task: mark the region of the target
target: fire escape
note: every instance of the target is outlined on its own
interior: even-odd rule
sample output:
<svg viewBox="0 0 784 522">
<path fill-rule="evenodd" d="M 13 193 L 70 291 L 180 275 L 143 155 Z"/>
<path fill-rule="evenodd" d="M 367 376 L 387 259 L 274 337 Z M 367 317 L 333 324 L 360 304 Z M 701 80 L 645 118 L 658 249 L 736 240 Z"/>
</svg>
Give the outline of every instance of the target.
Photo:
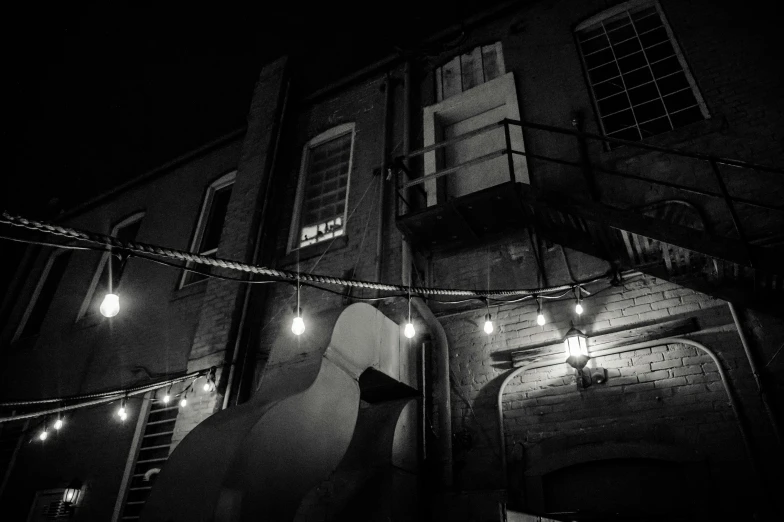
<svg viewBox="0 0 784 522">
<path fill-rule="evenodd" d="M 429 253 L 464 248 L 512 231 L 531 227 L 538 237 L 606 260 L 620 269 L 634 269 L 690 287 L 706 294 L 758 308 L 779 308 L 784 295 L 784 207 L 781 203 L 784 190 L 784 169 L 612 138 L 571 129 L 507 119 L 425 147 L 397 159 L 397 225 L 415 249 Z M 447 148 L 490 132 L 498 133 L 502 126 L 506 146 L 459 163 L 442 161 Z M 572 158 L 560 158 L 518 149 L 510 135 L 522 129 L 543 134 L 551 140 L 571 140 Z M 508 171 L 500 183 L 451 197 L 443 187 L 453 177 L 489 173 L 483 168 Z M 516 179 L 520 172 L 514 161 L 523 156 L 536 174 L 527 184 Z M 429 160 L 440 157 L 436 170 L 424 175 L 418 166 Z M 560 173 L 561 187 L 554 187 L 541 178 L 542 174 Z M 588 148 L 598 146 L 607 153 L 594 162 Z"/>
</svg>

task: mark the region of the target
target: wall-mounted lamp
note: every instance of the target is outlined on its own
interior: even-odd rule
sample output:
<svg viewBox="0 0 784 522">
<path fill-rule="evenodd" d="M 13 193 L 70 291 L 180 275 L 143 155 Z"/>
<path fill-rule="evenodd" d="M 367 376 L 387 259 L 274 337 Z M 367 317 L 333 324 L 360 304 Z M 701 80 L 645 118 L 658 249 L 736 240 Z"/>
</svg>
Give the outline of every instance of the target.
<svg viewBox="0 0 784 522">
<path fill-rule="evenodd" d="M 585 366 L 590 358 L 588 353 L 587 336 L 582 332 L 572 327 L 567 333 L 564 339 L 564 344 L 567 364 L 578 370 L 582 370 Z"/>
<path fill-rule="evenodd" d="M 76 505 L 78 501 L 81 494 L 81 482 L 75 480 L 71 482 L 67 488 L 66 487 L 64 491 L 62 500 L 63 502 L 72 506 Z"/>
</svg>

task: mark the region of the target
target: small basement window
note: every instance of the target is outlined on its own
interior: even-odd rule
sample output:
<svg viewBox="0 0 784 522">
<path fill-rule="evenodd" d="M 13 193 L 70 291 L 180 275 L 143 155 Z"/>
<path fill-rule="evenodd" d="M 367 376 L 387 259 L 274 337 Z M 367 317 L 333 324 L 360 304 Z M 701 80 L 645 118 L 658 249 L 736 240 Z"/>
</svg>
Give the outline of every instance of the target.
<svg viewBox="0 0 784 522">
<path fill-rule="evenodd" d="M 635 141 L 666 132 L 709 117 L 707 109 L 659 4 L 655 2 L 639 0 L 625 3 L 591 18 L 577 26 L 576 35 L 588 81 L 604 134 L 610 137 Z"/>
</svg>

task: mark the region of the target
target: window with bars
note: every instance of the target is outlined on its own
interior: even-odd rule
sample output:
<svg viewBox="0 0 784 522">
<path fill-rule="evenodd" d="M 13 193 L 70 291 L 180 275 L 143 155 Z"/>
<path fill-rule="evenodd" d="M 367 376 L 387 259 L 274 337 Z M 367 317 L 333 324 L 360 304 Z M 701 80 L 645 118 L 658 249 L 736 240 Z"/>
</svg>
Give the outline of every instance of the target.
<svg viewBox="0 0 784 522">
<path fill-rule="evenodd" d="M 139 520 L 143 508 L 151 492 L 155 479 L 168 458 L 175 424 L 179 408 L 175 400 L 167 404 L 160 400 L 145 398 L 151 401 L 144 426 L 140 433 L 135 449 L 137 452 L 127 482 L 127 489 L 118 520 L 123 521 Z"/>
<path fill-rule="evenodd" d="M 611 137 L 637 141 L 710 117 L 658 2 L 628 2 L 584 22 L 576 28 L 577 39 L 604 134 Z"/>
<path fill-rule="evenodd" d="M 295 215 L 289 250 L 293 250 L 344 235 L 345 231 L 348 194 L 353 153 L 354 124 L 350 123 L 332 129 L 314 138 L 305 146 L 297 198 L 299 211 Z"/>
<path fill-rule="evenodd" d="M 200 216 L 197 224 L 192 246 L 192 251 L 205 256 L 216 256 L 225 220 L 227 213 L 233 185 L 236 175 L 236 170 L 223 176 L 211 184 L 206 193 Z M 181 284 L 183 286 L 207 279 L 206 275 L 185 270 Z M 206 271 L 210 269 L 200 264 L 199 270 Z M 189 262 L 186 266 L 190 267 L 194 265 Z"/>
<path fill-rule="evenodd" d="M 467 53 L 459 55 L 435 70 L 436 94 L 436 101 L 438 102 L 465 91 L 505 74 L 505 67 L 501 42 L 497 42 L 489 45 L 479 46 Z"/>
</svg>

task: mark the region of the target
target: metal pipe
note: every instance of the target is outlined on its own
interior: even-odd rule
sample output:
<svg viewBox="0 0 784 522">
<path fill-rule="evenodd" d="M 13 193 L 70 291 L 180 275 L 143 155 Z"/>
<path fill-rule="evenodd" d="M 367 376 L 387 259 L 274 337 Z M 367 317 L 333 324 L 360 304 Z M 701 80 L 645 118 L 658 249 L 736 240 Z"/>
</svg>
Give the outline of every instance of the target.
<svg viewBox="0 0 784 522">
<path fill-rule="evenodd" d="M 709 355 L 716 366 L 735 417 L 746 452 L 755 474 L 759 473 L 748 430 L 742 419 L 740 411 L 740 405 L 731 390 L 728 377 L 718 358 L 709 348 L 698 342 L 683 338 L 664 338 L 593 352 L 591 357 L 598 357 L 669 344 L 683 344 L 694 347 Z M 503 395 L 506 387 L 511 380 L 527 370 L 564 364 L 563 356 L 558 356 L 519 367 L 509 372 L 502 382 L 497 395 L 497 413 L 502 466 L 502 475 L 504 479 L 504 484 L 508 486 L 505 435 L 503 419 Z"/>
<path fill-rule="evenodd" d="M 425 302 L 420 298 L 412 298 L 411 302 L 422 317 L 432 337 L 433 347 L 436 354 L 436 369 L 438 378 L 434 384 L 434 389 L 438 406 L 438 430 L 442 484 L 446 488 L 451 487 L 453 479 L 452 466 L 451 401 L 449 362 L 449 344 L 444 328 Z"/>
<path fill-rule="evenodd" d="M 761 376 L 756 361 L 752 355 L 751 348 L 740 320 L 739 315 L 733 303 L 728 301 L 728 306 L 737 330 L 748 362 L 753 376 L 762 402 L 779 446 L 782 447 L 782 440 L 781 431 L 775 413 L 770 404 L 761 380 Z"/>
<path fill-rule="evenodd" d="M 377 212 L 378 218 L 378 222 L 376 238 L 375 281 L 382 281 L 383 257 L 383 245 L 385 222 L 385 179 L 388 166 L 388 144 L 390 131 L 389 126 L 390 120 L 392 83 L 390 74 L 387 72 L 384 82 L 384 109 L 382 127 L 382 135 L 381 152 L 382 156 L 381 165 L 381 171 L 379 177 L 379 195 Z M 380 291 L 376 290 L 376 297 L 380 296 Z"/>
</svg>

